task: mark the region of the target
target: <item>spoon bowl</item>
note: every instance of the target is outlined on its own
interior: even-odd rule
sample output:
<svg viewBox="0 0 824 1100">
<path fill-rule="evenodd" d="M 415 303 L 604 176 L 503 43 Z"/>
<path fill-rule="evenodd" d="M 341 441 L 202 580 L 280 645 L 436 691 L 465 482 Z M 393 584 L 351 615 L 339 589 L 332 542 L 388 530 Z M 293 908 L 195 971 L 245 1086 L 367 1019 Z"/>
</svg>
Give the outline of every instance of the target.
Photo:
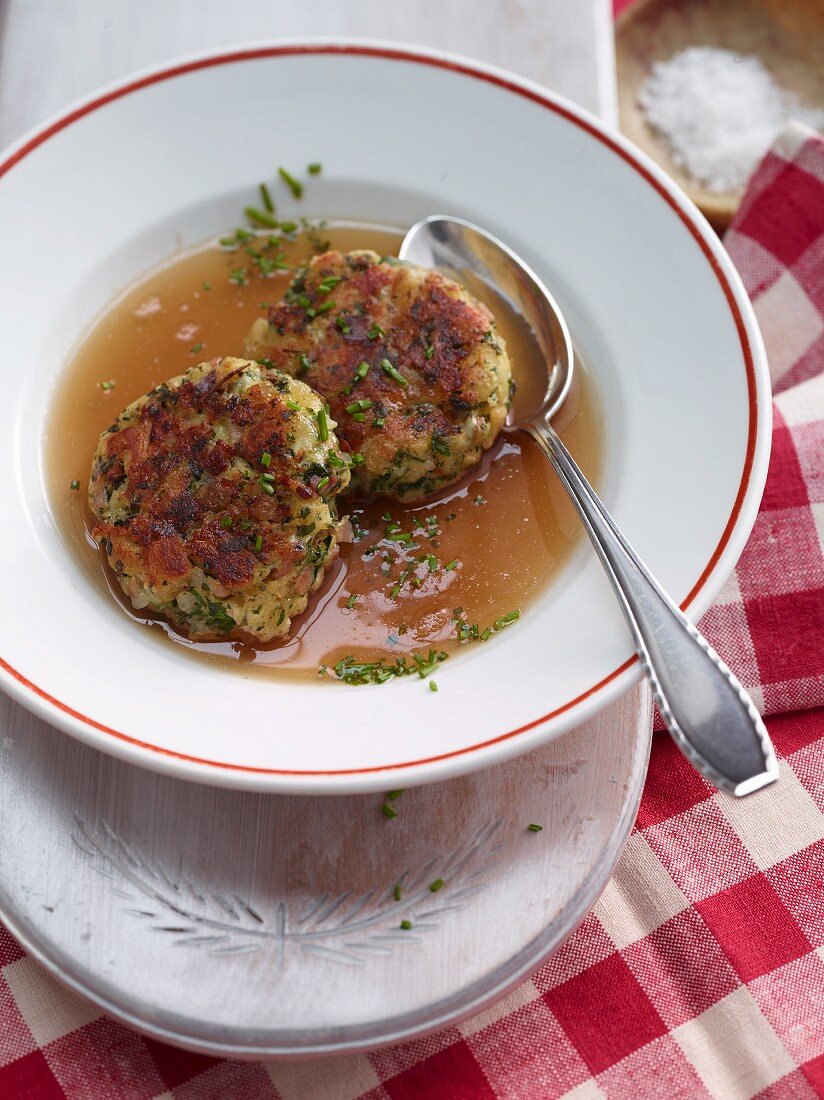
<svg viewBox="0 0 824 1100">
<path fill-rule="evenodd" d="M 519 408 L 513 403 L 505 430 L 527 432 L 537 443 L 566 488 L 610 580 L 630 628 L 638 657 L 649 679 L 663 719 L 680 749 L 709 782 L 740 797 L 775 781 L 779 772 L 769 736 L 756 708 L 738 680 L 651 574 L 619 529 L 550 423 L 566 396 L 572 380 L 574 355 L 568 327 L 550 291 L 520 258 L 495 237 L 463 219 L 440 215 L 422 219 L 407 232 L 399 253 L 401 259 L 444 271 L 472 290 L 477 281 L 492 289 L 527 320 L 547 366 L 547 382 L 537 408 Z"/>
<path fill-rule="evenodd" d="M 504 430 L 512 432 L 523 430 L 536 416 L 550 420 L 561 407 L 572 385 L 574 366 L 574 352 L 569 330 L 561 312 L 547 287 L 530 267 L 501 241 L 472 223 L 457 217 L 434 215 L 420 220 L 407 232 L 400 250 L 400 258 L 424 267 L 437 268 L 472 291 L 480 284 L 490 290 L 526 321 L 538 345 L 547 374 L 545 387 L 536 386 L 515 390 Z M 541 395 L 536 404 L 535 394 Z"/>
</svg>

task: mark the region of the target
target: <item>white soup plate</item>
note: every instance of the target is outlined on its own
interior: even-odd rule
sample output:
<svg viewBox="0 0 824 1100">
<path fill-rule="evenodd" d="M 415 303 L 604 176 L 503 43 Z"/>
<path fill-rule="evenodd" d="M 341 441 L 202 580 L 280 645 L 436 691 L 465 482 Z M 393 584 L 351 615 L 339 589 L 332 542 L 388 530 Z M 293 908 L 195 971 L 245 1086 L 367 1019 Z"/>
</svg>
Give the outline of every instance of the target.
<svg viewBox="0 0 824 1100">
<path fill-rule="evenodd" d="M 754 521 L 767 467 L 770 432 L 769 386 L 763 348 L 749 302 L 726 253 L 694 207 L 651 161 L 586 113 L 540 87 L 495 69 L 441 54 L 379 44 L 304 42 L 204 55 L 140 75 L 85 101 L 29 135 L 0 159 L 0 225 L 5 275 L 0 307 L 4 428 L 0 440 L 0 685 L 24 705 L 81 740 L 132 762 L 202 782 L 283 792 L 324 793 L 394 788 L 441 779 L 519 754 L 583 721 L 639 678 L 628 633 L 603 571 L 585 541 L 544 596 L 511 628 L 484 645 L 469 646 L 438 669 L 439 693 L 427 693 L 416 678 L 368 688 L 243 676 L 178 652 L 132 622 L 84 574 L 55 521 L 47 497 L 42 444 L 52 394 L 74 347 L 106 304 L 129 282 L 178 250 L 233 225 L 260 179 L 271 179 L 276 165 L 324 164 L 304 202 L 281 203 L 280 213 L 409 224 L 430 213 L 459 214 L 489 229 L 523 256 L 553 291 L 594 374 L 608 417 L 603 492 L 608 507 L 664 586 L 694 619 L 706 609 L 734 565 Z"/>
</svg>

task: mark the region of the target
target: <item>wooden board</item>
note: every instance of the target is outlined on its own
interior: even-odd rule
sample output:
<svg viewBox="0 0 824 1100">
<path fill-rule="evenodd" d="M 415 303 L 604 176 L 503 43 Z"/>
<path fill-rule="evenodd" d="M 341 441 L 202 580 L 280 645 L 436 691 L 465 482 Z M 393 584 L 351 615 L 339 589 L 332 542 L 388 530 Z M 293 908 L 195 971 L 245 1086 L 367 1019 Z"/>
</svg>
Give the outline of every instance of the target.
<svg viewBox="0 0 824 1100">
<path fill-rule="evenodd" d="M 637 103 L 638 90 L 650 73 L 652 64 L 691 46 L 714 46 L 758 57 L 780 85 L 796 95 L 803 106 L 824 107 L 824 64 L 821 59 L 824 42 L 824 0 L 639 0 L 623 12 L 615 24 L 620 126 L 624 134 L 652 156 L 698 205 L 716 229 L 725 230 L 737 210 L 741 196 L 737 193 L 711 194 L 675 165 L 666 144 L 651 130 Z"/>
</svg>

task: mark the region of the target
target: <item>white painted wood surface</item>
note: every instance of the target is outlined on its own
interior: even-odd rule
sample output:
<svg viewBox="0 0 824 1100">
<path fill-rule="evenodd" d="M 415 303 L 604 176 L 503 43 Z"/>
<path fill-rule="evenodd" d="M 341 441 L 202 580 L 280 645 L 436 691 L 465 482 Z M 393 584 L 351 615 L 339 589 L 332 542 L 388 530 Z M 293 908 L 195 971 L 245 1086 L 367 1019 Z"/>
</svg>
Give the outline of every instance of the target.
<svg viewBox="0 0 824 1100">
<path fill-rule="evenodd" d="M 200 788 L 139 771 L 76 744 L 0 696 L 0 912 L 54 972 L 132 1022 L 205 1049 L 247 1042 L 246 1055 L 302 1044 L 289 1030 L 313 1031 L 333 1048 L 335 1026 L 349 1026 L 348 1048 L 391 1038 L 385 1019 L 404 1012 L 412 1030 L 479 1007 L 529 970 L 575 924 L 603 886 L 637 807 L 649 743 L 649 692 L 642 686 L 554 745 L 488 772 L 409 794 L 396 823 L 379 818 L 375 798 L 287 799 Z M 70 101 L 128 73 L 194 50 L 278 37 L 347 35 L 400 40 L 478 57 L 543 82 L 611 120 L 616 117 L 609 0 L 215 0 L 0 0 L 0 144 L 5 144 Z M 346 890 L 354 891 L 337 909 L 342 917 L 373 887 L 378 893 L 363 904 L 376 932 L 397 916 L 383 894 L 404 871 L 425 891 L 443 866 L 451 869 L 439 899 L 449 911 L 427 920 L 413 904 L 409 913 L 421 927 L 408 941 L 385 941 L 386 955 L 355 938 L 328 932 L 334 913 L 309 908 L 326 892 L 325 910 Z M 242 929 L 218 930 L 239 953 L 211 956 L 226 940 L 184 948 L 171 942 L 196 933 L 161 931 L 155 925 L 203 928 L 215 919 Z M 293 940 L 290 958 L 278 933 L 288 918 L 293 929 L 316 927 L 318 945 L 354 956 L 355 962 L 304 950 L 309 941 Z M 159 896 L 186 890 L 186 920 L 133 880 L 153 882 Z M 326 1074 L 303 1079 L 302 1097 L 323 1097 Z M 476 844 L 478 863 L 456 868 L 455 848 Z M 398 953 L 404 964 L 404 1004 L 395 979 Z M 480 891 L 455 897 L 476 871 Z M 523 832 L 528 819 L 545 824 L 542 835 Z M 501 835 L 483 840 L 483 830 L 497 821 Z M 78 1025 L 95 1012 L 77 1002 Z M 215 915 L 221 897 L 234 912 Z M 236 894 L 255 912 L 239 912 Z"/>
<path fill-rule="evenodd" d="M 221 0 L 0 0 L 0 148 L 68 103 L 134 71 L 191 52 L 239 43 L 287 37 L 351 36 L 394 40 L 460 53 L 510 69 L 559 91 L 612 122 L 617 118 L 610 0 Z"/>
</svg>

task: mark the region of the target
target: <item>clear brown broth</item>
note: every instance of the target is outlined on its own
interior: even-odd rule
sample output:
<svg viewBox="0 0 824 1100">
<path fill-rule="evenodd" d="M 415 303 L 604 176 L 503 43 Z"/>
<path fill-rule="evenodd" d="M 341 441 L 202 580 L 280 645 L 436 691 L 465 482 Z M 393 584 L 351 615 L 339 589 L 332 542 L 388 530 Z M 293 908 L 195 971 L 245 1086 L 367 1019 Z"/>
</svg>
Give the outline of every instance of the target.
<svg viewBox="0 0 824 1100">
<path fill-rule="evenodd" d="M 193 643 L 166 625 L 138 614 L 126 603 L 90 533 L 92 522 L 84 497 L 96 441 L 124 407 L 163 380 L 181 373 L 196 363 L 218 355 L 243 355 L 244 336 L 265 303 L 279 300 L 289 281 L 288 271 L 265 279 L 250 269 L 246 286 L 229 280 L 232 272 L 249 263 L 242 250 L 227 252 L 214 241 L 177 256 L 133 285 L 103 313 L 73 356 L 57 388 L 46 438 L 46 460 L 54 513 L 76 557 L 103 592 L 111 593 L 137 625 L 223 664 L 316 678 L 319 666 L 332 666 L 345 654 L 367 661 L 435 648 L 449 652 L 458 645 L 454 609 L 482 630 L 512 610 L 525 611 L 545 590 L 581 537 L 581 525 L 549 466 L 528 437 L 501 437 L 470 476 L 430 501 L 404 504 L 384 499 L 340 505 L 353 516 L 359 540 L 341 545 L 339 557 L 287 640 L 263 649 L 233 642 Z M 583 365 L 555 426 L 587 475 L 597 483 L 602 465 L 603 419 L 593 380 Z M 543 377 L 533 341 L 523 321 L 496 301 L 488 299 L 508 346 L 516 382 L 523 387 Z M 371 248 L 383 255 L 396 255 L 401 234 L 386 228 L 344 224 L 323 228 L 322 237 L 338 249 Z M 302 234 L 286 244 L 283 260 L 293 268 L 313 252 L 313 243 Z M 385 542 L 386 513 L 406 531 L 416 531 L 413 549 Z M 418 559 L 431 553 L 439 563 L 434 571 Z M 411 568 L 405 583 L 397 590 L 400 574 Z M 79 492 L 69 488 L 73 478 L 80 482 Z"/>
</svg>

